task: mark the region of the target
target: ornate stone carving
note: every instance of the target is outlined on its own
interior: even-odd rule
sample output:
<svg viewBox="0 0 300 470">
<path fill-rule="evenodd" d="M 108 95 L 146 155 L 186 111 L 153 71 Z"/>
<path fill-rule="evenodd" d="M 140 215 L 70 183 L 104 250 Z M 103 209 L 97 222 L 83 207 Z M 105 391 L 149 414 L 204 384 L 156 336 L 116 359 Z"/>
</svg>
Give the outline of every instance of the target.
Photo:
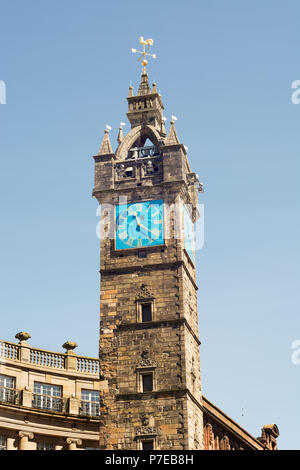
<svg viewBox="0 0 300 470">
<path fill-rule="evenodd" d="M 141 427 L 137 429 L 136 434 L 138 436 L 156 435 L 157 433 L 154 427 L 150 426 L 150 420 L 148 416 L 147 415 L 143 415 L 142 418 L 142 425 Z"/>
<path fill-rule="evenodd" d="M 82 445 L 82 440 L 77 438 L 68 438 L 67 437 L 66 442 L 68 446 L 68 450 L 75 450 L 77 449 L 77 445 L 80 446 Z"/>
<path fill-rule="evenodd" d="M 20 438 L 27 438 L 31 440 L 34 438 L 34 434 L 31 432 L 23 431 L 19 431 L 19 433 L 18 434 Z"/>
<path fill-rule="evenodd" d="M 155 361 L 149 357 L 149 352 L 147 351 L 143 351 L 141 357 L 142 355 L 142 359 L 137 363 L 137 369 L 144 368 L 152 367 L 156 367 L 157 365 L 156 361 Z"/>
<path fill-rule="evenodd" d="M 82 440 L 78 438 L 67 438 L 66 441 L 67 444 L 69 445 L 73 444 L 82 445 Z"/>
<path fill-rule="evenodd" d="M 151 427 L 147 427 L 143 426 L 139 428 L 138 427 L 137 434 L 138 435 L 151 435 L 156 434 L 155 429 Z"/>
<path fill-rule="evenodd" d="M 61 346 L 65 349 L 66 349 L 67 353 L 72 351 L 72 353 L 74 349 L 78 347 L 78 344 L 76 342 L 68 341 L 66 342 Z"/>
<path fill-rule="evenodd" d="M 154 297 L 153 293 L 149 290 L 145 284 L 142 284 L 136 295 L 136 300 L 142 300 L 149 299 L 153 299 Z"/>
<path fill-rule="evenodd" d="M 29 338 L 30 340 L 31 336 L 28 332 L 22 332 L 24 331 L 17 333 L 15 336 L 15 338 L 19 340 L 20 342 L 21 343 L 25 341 L 26 342 Z"/>
</svg>

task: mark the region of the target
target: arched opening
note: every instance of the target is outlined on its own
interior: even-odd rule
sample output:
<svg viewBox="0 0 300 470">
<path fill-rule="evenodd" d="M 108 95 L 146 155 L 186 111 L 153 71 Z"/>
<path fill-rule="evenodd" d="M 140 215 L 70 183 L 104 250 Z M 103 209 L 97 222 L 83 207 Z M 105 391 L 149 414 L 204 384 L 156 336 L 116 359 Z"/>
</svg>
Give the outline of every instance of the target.
<svg viewBox="0 0 300 470">
<path fill-rule="evenodd" d="M 159 150 L 162 140 L 161 136 L 155 128 L 149 125 L 143 126 L 140 125 L 133 128 L 129 132 L 119 146 L 117 150 L 116 155 L 117 160 L 124 160 L 142 158 L 160 155 Z"/>
<path fill-rule="evenodd" d="M 128 151 L 127 153 L 126 160 L 130 159 L 134 159 L 151 157 L 159 155 L 159 153 L 157 147 L 150 138 L 146 135 L 141 135 L 134 143 Z"/>
</svg>

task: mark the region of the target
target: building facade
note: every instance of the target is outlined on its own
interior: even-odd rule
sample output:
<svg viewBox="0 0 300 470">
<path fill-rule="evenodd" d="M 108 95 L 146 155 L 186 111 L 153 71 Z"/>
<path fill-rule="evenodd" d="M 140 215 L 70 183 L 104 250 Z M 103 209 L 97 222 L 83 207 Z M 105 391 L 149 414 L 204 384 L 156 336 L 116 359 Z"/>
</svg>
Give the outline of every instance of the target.
<svg viewBox="0 0 300 470">
<path fill-rule="evenodd" d="M 67 353 L 59 353 L 42 350 L 30 346 L 27 341 L 30 335 L 23 332 L 17 335 L 19 340 L 18 344 L 5 341 L 0 341 L 0 449 L 15 450 L 62 450 L 91 449 L 98 448 L 100 403 L 99 360 L 91 358 L 77 356 L 73 350 L 75 343 L 65 343 Z"/>
<path fill-rule="evenodd" d="M 94 450 L 99 448 L 100 391 L 104 381 L 99 379 L 99 359 L 77 356 L 72 349 L 75 343 L 65 343 L 68 349 L 66 353 L 47 351 L 35 348 L 27 343 L 28 334 L 20 333 L 16 336 L 21 339 L 18 344 L 0 340 L 0 450 Z M 208 450 L 273 450 L 277 448 L 276 440 L 279 434 L 276 425 L 263 426 L 261 438 L 256 439 L 204 397 L 202 397 L 204 432 L 203 449 Z M 147 428 L 145 435 L 150 436 Z M 139 443 L 136 439 L 136 449 Z"/>
</svg>

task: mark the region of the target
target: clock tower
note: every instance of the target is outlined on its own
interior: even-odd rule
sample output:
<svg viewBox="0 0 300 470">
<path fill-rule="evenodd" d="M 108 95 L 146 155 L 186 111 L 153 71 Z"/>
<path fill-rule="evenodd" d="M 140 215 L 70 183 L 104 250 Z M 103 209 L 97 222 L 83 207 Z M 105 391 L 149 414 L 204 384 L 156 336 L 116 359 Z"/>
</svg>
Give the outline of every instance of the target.
<svg viewBox="0 0 300 470">
<path fill-rule="evenodd" d="M 154 84 L 150 87 L 145 66 L 137 93 L 129 88 L 127 116 L 132 129 L 125 136 L 120 125 L 117 150 L 113 152 L 109 137 L 109 129 L 105 130 L 104 136 L 99 152 L 95 157 L 95 182 L 93 194 L 101 206 L 100 239 L 100 271 L 101 275 L 100 326 L 101 411 L 100 424 L 100 448 L 108 450 L 124 450 L 145 449 L 166 450 L 203 449 L 203 420 L 198 327 L 197 294 L 193 232 L 193 226 L 199 214 L 197 210 L 199 182 L 189 165 L 186 148 L 180 143 L 173 119 L 167 136 L 165 128 L 162 99 Z"/>
</svg>

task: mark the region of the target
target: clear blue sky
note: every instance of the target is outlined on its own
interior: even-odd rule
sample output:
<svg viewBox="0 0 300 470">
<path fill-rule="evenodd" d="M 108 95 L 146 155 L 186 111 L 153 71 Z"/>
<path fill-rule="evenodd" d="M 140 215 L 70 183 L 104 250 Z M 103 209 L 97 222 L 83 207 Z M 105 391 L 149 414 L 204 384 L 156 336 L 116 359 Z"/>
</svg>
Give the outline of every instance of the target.
<svg viewBox="0 0 300 470">
<path fill-rule="evenodd" d="M 0 105 L 0 190 L 1 230 L 0 234 L 1 322 L 0 337 L 12 341 L 19 330 L 30 331 L 32 346 L 61 351 L 61 344 L 68 339 L 79 342 L 78 353 L 96 356 L 98 351 L 99 283 L 99 245 L 95 234 L 97 204 L 91 197 L 93 182 L 93 155 L 98 151 L 106 122 L 112 126 L 111 139 L 115 147 L 118 123 L 125 119 L 128 84 L 139 85 L 140 69 L 130 51 L 140 35 L 154 38 L 158 59 L 149 66 L 149 75 L 161 91 L 167 117 L 177 115 L 177 130 L 182 142 L 189 147 L 189 158 L 193 169 L 204 183 L 205 192 L 199 201 L 205 204 L 205 246 L 197 255 L 202 373 L 205 395 L 257 437 L 263 424 L 276 422 L 281 432 L 280 448 L 300 448 L 299 424 L 300 367 L 291 363 L 291 342 L 300 338 L 299 303 L 299 203 L 300 107 L 291 103 L 291 83 L 300 78 L 299 44 L 300 40 L 300 1 L 172 0 L 144 2 L 139 1 L 51 0 L 0 0 L 1 31 L 0 79 L 7 85 L 7 105 Z M 241 418 L 242 406 L 246 417 Z"/>
</svg>

